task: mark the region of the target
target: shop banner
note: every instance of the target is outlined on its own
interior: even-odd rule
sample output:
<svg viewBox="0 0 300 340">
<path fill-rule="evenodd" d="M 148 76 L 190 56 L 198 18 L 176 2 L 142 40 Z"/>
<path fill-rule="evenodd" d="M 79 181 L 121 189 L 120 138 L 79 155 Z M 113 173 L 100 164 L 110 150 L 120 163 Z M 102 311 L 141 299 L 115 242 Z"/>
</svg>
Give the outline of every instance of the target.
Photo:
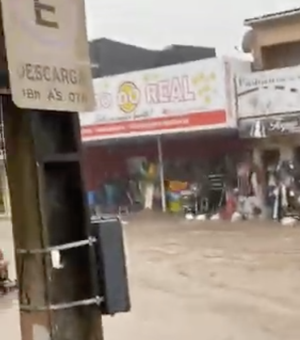
<svg viewBox="0 0 300 340">
<path fill-rule="evenodd" d="M 217 58 L 203 60 L 177 65 L 113 76 L 94 80 L 97 108 L 95 112 L 85 112 L 80 114 L 81 130 L 83 141 L 88 141 L 101 139 L 166 133 L 189 130 L 212 129 L 218 127 L 228 127 L 227 110 L 227 102 L 225 84 L 226 79 L 224 61 Z"/>
<path fill-rule="evenodd" d="M 241 119 L 239 122 L 239 133 L 242 138 L 264 138 L 274 136 L 283 135 L 287 134 L 300 133 L 300 114 L 288 114 L 290 115 L 271 116 L 267 118 L 255 119 Z"/>
<path fill-rule="evenodd" d="M 267 71 L 255 72 L 249 74 L 236 77 L 237 105 L 238 118 L 242 118 L 267 115 L 271 115 L 283 113 L 291 113 L 300 111 L 300 66 L 291 67 Z"/>
</svg>

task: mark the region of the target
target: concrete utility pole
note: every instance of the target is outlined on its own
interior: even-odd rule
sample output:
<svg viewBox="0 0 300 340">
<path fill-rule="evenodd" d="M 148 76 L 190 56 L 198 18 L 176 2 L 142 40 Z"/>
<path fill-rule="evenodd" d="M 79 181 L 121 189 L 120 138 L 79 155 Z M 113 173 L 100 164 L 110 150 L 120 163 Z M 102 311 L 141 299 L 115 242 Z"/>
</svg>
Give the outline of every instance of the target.
<svg viewBox="0 0 300 340">
<path fill-rule="evenodd" d="M 79 121 L 77 113 L 22 109 L 15 107 L 10 94 L 1 95 L 1 102 L 3 113 L 8 176 L 11 200 L 13 231 L 15 243 L 21 317 L 22 340 L 102 340 L 101 316 L 97 305 L 100 301 L 96 296 L 95 277 L 92 269 L 95 263 L 94 251 L 89 244 L 81 244 L 80 241 L 89 239 L 89 218 L 85 202 L 81 166 Z M 4 50 L 3 33 L 1 43 L 2 58 L 1 63 L 3 74 L 1 88 L 5 85 L 8 72 Z M 53 254 L 60 255 L 60 266 L 54 265 Z M 34 1 L 42 6 L 41 1 Z M 68 245 L 62 250 L 61 245 Z"/>
<path fill-rule="evenodd" d="M 51 246 L 87 239 L 87 223 L 83 201 L 82 181 L 80 177 L 80 170 L 79 155 L 75 149 L 73 153 L 51 154 L 44 151 L 51 148 L 52 141 L 62 142 L 68 130 L 72 130 L 71 126 L 64 124 L 58 129 L 61 122 L 67 123 L 70 114 L 58 114 L 58 116 L 36 113 L 18 109 L 12 104 L 10 96 L 2 97 L 3 104 L 8 176 L 11 197 L 13 229 L 17 259 L 17 275 L 18 279 L 21 310 L 21 328 L 23 340 L 98 340 L 102 339 L 101 317 L 95 304 L 84 306 L 72 306 L 72 302 L 88 300 L 94 297 L 91 268 L 90 247 L 75 248 L 61 252 L 63 268 L 59 269 L 53 268 L 49 253 L 19 254 L 21 249 L 45 249 Z M 71 115 L 75 124 L 77 120 L 76 114 Z M 48 131 L 52 129 L 57 131 L 53 135 Z M 56 127 L 52 124 L 54 122 L 58 123 Z"/>
</svg>

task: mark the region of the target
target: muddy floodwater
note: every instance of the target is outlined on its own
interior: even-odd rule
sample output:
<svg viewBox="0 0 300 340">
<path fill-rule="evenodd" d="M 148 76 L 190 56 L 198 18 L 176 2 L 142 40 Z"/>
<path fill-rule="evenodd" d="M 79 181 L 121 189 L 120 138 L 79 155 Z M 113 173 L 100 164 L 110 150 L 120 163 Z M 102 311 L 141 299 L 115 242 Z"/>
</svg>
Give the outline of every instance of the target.
<svg viewBox="0 0 300 340">
<path fill-rule="evenodd" d="M 132 307 L 131 313 L 103 318 L 105 340 L 230 340 L 300 340 L 300 227 L 294 228 L 260 222 L 254 223 L 188 222 L 177 218 L 148 214 L 144 214 L 131 219 L 124 227 L 128 260 Z M 19 335 L 16 298 L 13 295 L 0 299 L 0 326 L 7 338 L 19 340 Z M 7 225 L 1 226 L 1 245 L 13 260 L 11 249 L 11 238 Z"/>
</svg>

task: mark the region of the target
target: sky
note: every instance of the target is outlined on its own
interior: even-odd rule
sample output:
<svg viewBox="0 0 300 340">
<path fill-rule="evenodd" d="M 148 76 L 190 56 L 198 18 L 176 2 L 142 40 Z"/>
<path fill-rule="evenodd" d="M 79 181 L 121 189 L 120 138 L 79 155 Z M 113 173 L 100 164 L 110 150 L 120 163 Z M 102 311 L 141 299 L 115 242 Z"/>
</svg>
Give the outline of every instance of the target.
<svg viewBox="0 0 300 340">
<path fill-rule="evenodd" d="M 85 0 L 86 7 L 88 34 L 89 39 L 104 37 L 153 49 L 160 48 L 173 44 L 194 45 L 216 47 L 219 55 L 235 55 L 240 54 L 235 47 L 240 47 L 242 38 L 245 31 L 243 24 L 244 19 L 269 13 L 300 7 L 300 0 L 207 0 L 185 0 L 181 1 L 157 0 Z"/>
</svg>

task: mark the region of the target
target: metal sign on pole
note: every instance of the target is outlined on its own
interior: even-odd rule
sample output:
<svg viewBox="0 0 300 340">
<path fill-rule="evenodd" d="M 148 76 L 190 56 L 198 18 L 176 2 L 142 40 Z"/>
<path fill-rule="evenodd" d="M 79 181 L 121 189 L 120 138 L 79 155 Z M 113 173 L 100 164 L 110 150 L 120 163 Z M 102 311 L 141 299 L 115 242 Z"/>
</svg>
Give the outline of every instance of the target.
<svg viewBox="0 0 300 340">
<path fill-rule="evenodd" d="M 84 0 L 2 0 L 2 13 L 10 83 L 13 101 L 18 108 L 63 111 L 84 112 L 93 110 L 95 105 L 88 45 L 86 29 Z"/>
</svg>

